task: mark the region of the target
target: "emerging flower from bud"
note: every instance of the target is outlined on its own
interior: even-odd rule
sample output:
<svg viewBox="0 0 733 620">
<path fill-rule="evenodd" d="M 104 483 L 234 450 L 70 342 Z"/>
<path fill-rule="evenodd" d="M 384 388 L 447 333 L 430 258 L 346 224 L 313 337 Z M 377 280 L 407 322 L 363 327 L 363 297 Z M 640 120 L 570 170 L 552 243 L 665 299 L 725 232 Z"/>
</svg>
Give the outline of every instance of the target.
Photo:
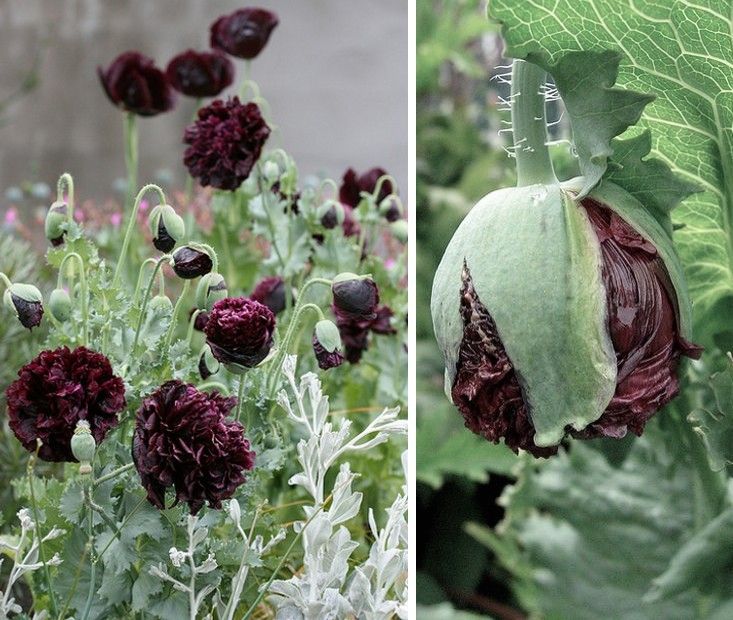
<svg viewBox="0 0 733 620">
<path fill-rule="evenodd" d="M 325 370 L 336 367 L 341 365 L 345 359 L 340 350 L 342 345 L 338 329 L 332 321 L 326 320 L 320 320 L 315 327 L 312 342 L 316 358 L 321 369 Z"/>
<path fill-rule="evenodd" d="M 341 202 L 353 208 L 357 207 L 361 199 L 361 192 L 373 194 L 376 189 L 379 179 L 388 173 L 383 169 L 376 166 L 359 176 L 354 169 L 350 168 L 344 173 L 339 191 L 339 198 Z M 394 193 L 394 189 L 390 181 L 386 179 L 381 185 L 379 193 L 376 197 L 376 203 L 379 204 L 389 195 Z"/>
<path fill-rule="evenodd" d="M 64 240 L 64 236 L 66 232 L 66 225 L 68 221 L 68 205 L 62 201 L 55 201 L 50 207 L 46 215 L 44 226 L 46 237 L 54 247 L 62 245 Z"/>
<path fill-rule="evenodd" d="M 223 299 L 215 303 L 210 313 L 205 329 L 207 341 L 215 358 L 222 363 L 232 372 L 240 373 L 261 363 L 268 355 L 272 346 L 275 323 L 275 316 L 268 307 L 255 300 L 243 297 Z"/>
<path fill-rule="evenodd" d="M 117 413 L 126 407 L 124 383 L 121 378 L 114 375 L 109 360 L 103 355 L 83 347 L 70 351 L 66 346 L 55 350 L 43 352 L 19 371 L 18 378 L 6 391 L 9 425 L 26 450 L 34 453 L 40 438 L 39 456 L 42 460 L 76 462 L 70 441 L 80 420 L 86 421 L 97 445 L 103 440 L 109 430 L 118 425 Z"/>
<path fill-rule="evenodd" d="M 197 308 L 206 311 L 210 311 L 214 304 L 218 301 L 227 297 L 228 293 L 226 283 L 223 276 L 219 273 L 215 272 L 210 272 L 202 277 L 197 287 L 195 300 Z"/>
<path fill-rule="evenodd" d="M 199 357 L 198 368 L 200 376 L 203 380 L 207 379 L 218 371 L 220 366 L 218 360 L 214 357 L 209 345 L 204 345 L 204 346 Z"/>
<path fill-rule="evenodd" d="M 327 200 L 319 209 L 320 221 L 323 227 L 329 230 L 335 229 L 338 226 L 343 224 L 345 219 L 345 207 L 338 202 L 333 200 Z"/>
<path fill-rule="evenodd" d="M 337 319 L 336 323 L 345 348 L 346 359 L 352 364 L 359 363 L 364 352 L 368 349 L 370 333 L 385 335 L 391 335 L 397 333 L 390 322 L 394 314 L 389 307 L 382 305 L 375 308 L 374 317 L 370 319 L 356 318 L 350 315 L 340 314 L 334 309 Z"/>
<path fill-rule="evenodd" d="M 72 303 L 69 295 L 66 290 L 57 288 L 53 290 L 49 297 L 48 306 L 52 316 L 58 321 L 62 323 L 67 321 L 70 318 L 72 310 Z"/>
<path fill-rule="evenodd" d="M 261 114 L 259 107 L 254 103 L 242 104 L 236 96 L 226 101 L 218 100 L 199 110 L 197 120 L 185 130 L 184 143 L 189 145 L 184 154 L 184 163 L 193 177 L 199 180 L 202 186 L 211 186 L 219 189 L 236 190 L 248 176 L 261 154 L 262 149 L 270 133 L 270 129 Z"/>
<path fill-rule="evenodd" d="M 285 283 L 283 279 L 277 276 L 271 276 L 263 279 L 256 285 L 249 297 L 265 305 L 276 315 L 283 311 L 286 305 L 286 294 Z"/>
<path fill-rule="evenodd" d="M 391 195 L 380 202 L 379 209 L 380 213 L 388 222 L 393 223 L 401 220 L 403 215 L 403 207 L 399 198 L 395 195 Z"/>
<path fill-rule="evenodd" d="M 137 52 L 129 51 L 118 56 L 106 70 L 98 66 L 98 75 L 106 93 L 112 103 L 126 111 L 142 116 L 152 116 L 168 111 L 174 107 L 174 95 L 163 72 L 155 66 L 153 60 Z"/>
<path fill-rule="evenodd" d="M 196 331 L 203 332 L 208 321 L 209 315 L 209 311 L 200 311 L 197 315 L 194 321 L 194 328 Z M 198 309 L 193 307 L 189 314 L 189 320 L 193 313 Z"/>
<path fill-rule="evenodd" d="M 43 305 L 43 299 L 39 290 L 34 285 L 19 283 L 13 283 L 6 290 L 4 294 L 4 302 L 7 308 L 15 313 L 17 317 L 23 326 L 30 330 L 40 324 L 44 312 Z"/>
<path fill-rule="evenodd" d="M 172 486 L 175 492 L 175 503 L 186 502 L 193 516 L 206 504 L 215 509 L 221 509 L 222 501 L 231 497 L 246 478 L 246 471 L 253 469 L 255 456 L 239 422 L 227 419 L 227 415 L 236 404 L 238 399 L 224 397 L 216 392 L 209 394 L 198 390 L 192 385 L 173 380 L 165 383 L 145 399 L 137 412 L 132 450 L 133 460 L 150 503 L 161 510 L 165 508 L 165 491 Z"/>
<path fill-rule="evenodd" d="M 173 268 L 176 275 L 183 279 L 194 279 L 210 272 L 213 267 L 213 262 L 211 257 L 204 249 L 200 249 L 194 244 L 181 247 L 173 253 Z"/>
<path fill-rule="evenodd" d="M 91 429 L 87 420 L 79 420 L 74 431 L 71 441 L 71 450 L 73 455 L 80 463 L 79 474 L 86 475 L 92 472 L 92 463 L 96 449 L 96 443 L 91 433 Z"/>
<path fill-rule="evenodd" d="M 376 283 L 369 276 L 359 276 L 355 274 L 344 272 L 335 277 L 332 284 L 333 308 L 337 317 L 351 318 L 359 320 L 370 320 L 376 317 L 375 312 L 380 297 Z"/>
<path fill-rule="evenodd" d="M 170 205 L 158 205 L 151 210 L 148 219 L 148 224 L 152 235 L 155 248 L 162 252 L 167 253 L 171 251 L 175 246 L 185 235 L 185 225 L 183 220 Z"/>
<path fill-rule="evenodd" d="M 690 310 L 680 266 L 667 231 L 641 204 L 619 187 L 605 181 L 586 198 L 577 200 L 581 185 L 575 179 L 561 185 L 532 185 L 495 191 L 478 203 L 465 219 L 451 241 L 436 274 L 431 305 L 435 331 L 446 362 L 446 388 L 471 430 L 496 443 L 502 438 L 515 452 L 521 447 L 536 456 L 551 456 L 566 433 L 579 437 L 623 437 L 629 429 L 640 435 L 647 420 L 678 393 L 677 369 L 681 355 L 697 357 L 701 350 L 685 340 L 690 324 Z"/>
<path fill-rule="evenodd" d="M 258 56 L 267 43 L 271 33 L 278 24 L 277 15 L 270 11 L 259 8 L 243 8 L 229 15 L 218 18 L 212 25 L 210 31 L 210 43 L 213 48 L 221 50 L 233 56 L 249 60 Z"/>
<path fill-rule="evenodd" d="M 217 96 L 225 89 L 232 84 L 234 76 L 234 65 L 225 55 L 217 51 L 199 52 L 189 49 L 173 58 L 169 63 L 166 70 L 166 77 L 173 88 L 187 96 L 199 98 Z"/>
</svg>

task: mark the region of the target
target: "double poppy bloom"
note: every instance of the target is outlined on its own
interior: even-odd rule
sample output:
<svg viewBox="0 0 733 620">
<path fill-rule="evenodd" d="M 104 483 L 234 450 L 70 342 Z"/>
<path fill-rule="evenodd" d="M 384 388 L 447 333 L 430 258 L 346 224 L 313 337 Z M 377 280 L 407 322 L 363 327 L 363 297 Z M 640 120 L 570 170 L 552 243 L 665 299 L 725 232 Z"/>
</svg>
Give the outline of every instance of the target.
<svg viewBox="0 0 733 620">
<path fill-rule="evenodd" d="M 248 7 L 236 11 L 230 15 L 222 16 L 213 23 L 210 29 L 210 43 L 213 48 L 221 50 L 233 56 L 249 60 L 258 56 L 267 43 L 272 32 L 279 22 L 277 16 L 272 12 L 264 9 Z"/>
<path fill-rule="evenodd" d="M 200 98 L 217 96 L 226 88 L 232 84 L 234 76 L 234 65 L 228 57 L 219 51 L 199 52 L 189 49 L 174 57 L 169 63 L 166 70 L 166 77 L 173 88 L 186 96 Z"/>
</svg>

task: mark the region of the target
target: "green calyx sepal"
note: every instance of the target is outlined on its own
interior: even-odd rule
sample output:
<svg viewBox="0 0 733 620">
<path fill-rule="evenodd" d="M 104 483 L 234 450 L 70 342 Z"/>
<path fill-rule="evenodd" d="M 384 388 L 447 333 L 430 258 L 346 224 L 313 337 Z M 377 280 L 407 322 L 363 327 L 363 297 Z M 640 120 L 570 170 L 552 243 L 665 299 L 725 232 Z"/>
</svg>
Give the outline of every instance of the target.
<svg viewBox="0 0 733 620">
<path fill-rule="evenodd" d="M 336 325 L 330 320 L 325 319 L 319 321 L 316 325 L 314 330 L 316 338 L 323 348 L 330 353 L 341 349 L 342 343 L 339 331 Z"/>
</svg>

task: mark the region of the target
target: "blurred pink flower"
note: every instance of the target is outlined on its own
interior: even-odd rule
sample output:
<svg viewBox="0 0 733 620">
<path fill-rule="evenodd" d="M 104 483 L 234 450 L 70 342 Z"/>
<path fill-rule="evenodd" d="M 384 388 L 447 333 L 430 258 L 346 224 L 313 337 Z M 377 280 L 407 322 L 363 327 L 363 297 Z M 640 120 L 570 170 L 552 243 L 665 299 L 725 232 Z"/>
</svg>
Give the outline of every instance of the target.
<svg viewBox="0 0 733 620">
<path fill-rule="evenodd" d="M 6 212 L 4 218 L 4 223 L 9 226 L 14 225 L 17 219 L 18 212 L 15 207 L 10 207 Z"/>
<path fill-rule="evenodd" d="M 122 221 L 122 214 L 118 212 L 115 212 L 111 214 L 110 218 L 110 222 L 114 227 L 118 227 L 121 225 Z"/>
</svg>

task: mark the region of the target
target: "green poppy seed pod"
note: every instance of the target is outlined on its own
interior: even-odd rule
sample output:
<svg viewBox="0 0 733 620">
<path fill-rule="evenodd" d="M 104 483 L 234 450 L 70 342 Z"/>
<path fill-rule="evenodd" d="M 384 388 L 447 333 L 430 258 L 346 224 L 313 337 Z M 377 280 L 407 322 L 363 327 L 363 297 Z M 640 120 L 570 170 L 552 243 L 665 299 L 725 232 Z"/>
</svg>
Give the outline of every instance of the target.
<svg viewBox="0 0 733 620">
<path fill-rule="evenodd" d="M 58 246 L 62 244 L 64 235 L 66 232 L 66 228 L 68 213 L 68 205 L 62 201 L 55 201 L 50 207 L 46 215 L 44 227 L 46 238 L 50 241 L 53 246 Z"/>
<path fill-rule="evenodd" d="M 92 472 L 91 463 L 94 457 L 96 449 L 96 443 L 94 438 L 91 433 L 90 424 L 85 420 L 79 420 L 76 425 L 71 441 L 71 449 L 73 456 L 80 462 L 80 473 L 86 475 Z"/>
<path fill-rule="evenodd" d="M 197 308 L 204 310 L 211 310 L 212 306 L 218 301 L 227 297 L 228 293 L 227 287 L 224 278 L 220 273 L 215 272 L 211 272 L 201 277 L 197 287 L 195 299 Z"/>
<path fill-rule="evenodd" d="M 175 211 L 170 205 L 164 204 L 155 206 L 148 216 L 148 223 L 153 239 L 154 246 L 160 251 L 166 253 L 170 252 L 175 246 L 185 235 L 185 224 L 183 219 Z"/>
<path fill-rule="evenodd" d="M 464 416 L 468 428 L 492 441 L 502 440 L 513 449 L 523 448 L 536 456 L 550 456 L 566 434 L 582 438 L 624 436 L 629 429 L 640 435 L 647 420 L 678 393 L 677 367 L 681 355 L 698 356 L 701 350 L 684 339 L 689 336 L 690 308 L 679 262 L 667 231 L 635 198 L 617 186 L 605 181 L 587 197 L 577 201 L 584 180 L 575 179 L 563 184 L 541 184 L 498 190 L 485 197 L 472 209 L 456 231 L 434 276 L 431 306 L 435 333 L 446 364 L 446 392 Z"/>
<path fill-rule="evenodd" d="M 72 310 L 72 304 L 71 299 L 67 291 L 63 289 L 57 288 L 52 291 L 49 297 L 48 304 L 49 309 L 53 317 L 60 322 L 66 322 L 70 318 Z"/>
<path fill-rule="evenodd" d="M 43 305 L 43 299 L 39 289 L 32 285 L 21 283 L 14 283 L 4 292 L 4 302 L 7 308 L 14 312 L 22 325 L 30 330 L 40 324 L 44 312 Z"/>
<path fill-rule="evenodd" d="M 402 243 L 406 243 L 408 239 L 408 235 L 409 233 L 407 221 L 403 219 L 398 219 L 390 224 L 389 228 L 392 234 L 396 239 Z"/>
</svg>

